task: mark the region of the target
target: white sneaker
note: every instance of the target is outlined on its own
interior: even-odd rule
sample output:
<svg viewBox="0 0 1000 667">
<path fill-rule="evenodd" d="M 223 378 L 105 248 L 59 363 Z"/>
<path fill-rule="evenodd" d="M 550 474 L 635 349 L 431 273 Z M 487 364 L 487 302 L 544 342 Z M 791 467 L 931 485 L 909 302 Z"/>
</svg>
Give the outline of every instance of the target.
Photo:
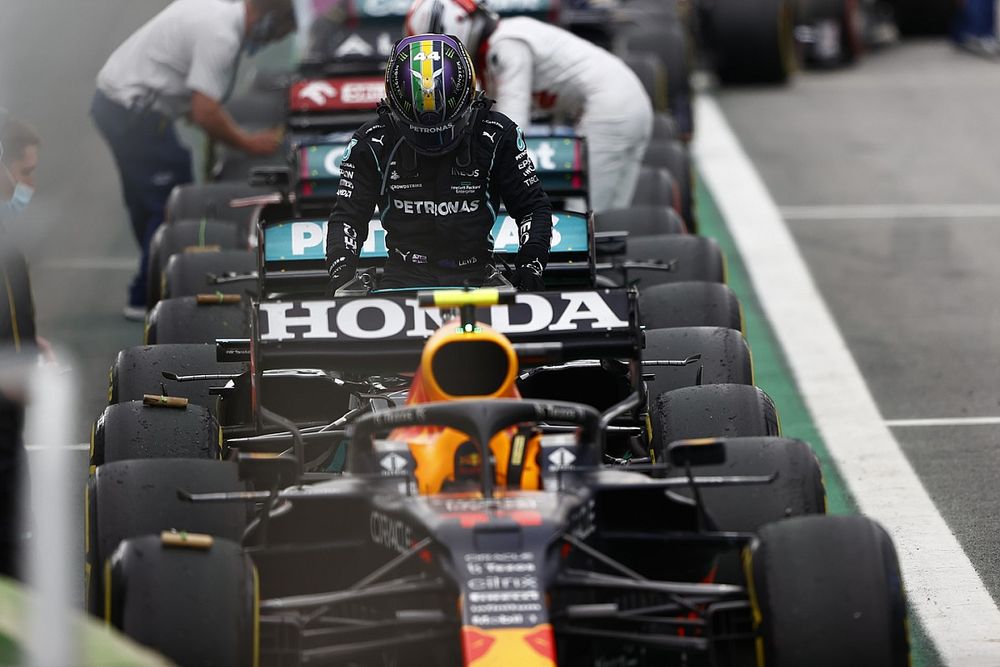
<svg viewBox="0 0 1000 667">
<path fill-rule="evenodd" d="M 140 306 L 126 305 L 122 311 L 123 316 L 128 320 L 133 321 L 138 321 L 142 322 L 145 321 L 146 315 L 146 311 L 145 307 Z"/>
</svg>

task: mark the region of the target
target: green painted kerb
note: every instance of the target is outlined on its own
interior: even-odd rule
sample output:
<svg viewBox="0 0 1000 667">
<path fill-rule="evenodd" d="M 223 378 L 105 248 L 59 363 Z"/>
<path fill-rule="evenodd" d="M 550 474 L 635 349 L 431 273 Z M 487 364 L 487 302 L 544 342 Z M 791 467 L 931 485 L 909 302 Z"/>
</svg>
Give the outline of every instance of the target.
<svg viewBox="0 0 1000 667">
<path fill-rule="evenodd" d="M 840 474 L 802 399 L 787 362 L 774 334 L 771 324 L 764 315 L 740 255 L 719 210 L 702 180 L 697 179 L 696 202 L 700 234 L 715 239 L 726 256 L 728 283 L 740 301 L 743 310 L 745 334 L 752 353 L 755 381 L 773 400 L 777 408 L 783 436 L 803 440 L 811 445 L 822 466 L 827 495 L 828 512 L 832 514 L 857 514 L 857 507 Z M 912 666 L 917 667 L 936 667 L 942 664 L 940 658 L 915 615 L 911 613 Z"/>
</svg>

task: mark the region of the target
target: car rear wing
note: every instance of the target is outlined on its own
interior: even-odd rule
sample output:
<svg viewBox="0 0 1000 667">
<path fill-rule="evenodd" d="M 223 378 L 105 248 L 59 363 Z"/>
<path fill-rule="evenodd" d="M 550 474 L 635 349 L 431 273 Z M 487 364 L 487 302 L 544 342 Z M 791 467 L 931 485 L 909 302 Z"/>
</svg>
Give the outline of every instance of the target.
<svg viewBox="0 0 1000 667">
<path fill-rule="evenodd" d="M 370 119 L 384 94 L 384 77 L 378 73 L 338 76 L 324 76 L 304 78 L 291 83 L 288 93 L 288 127 L 292 132 L 319 134 L 340 130 L 354 131 Z"/>
<path fill-rule="evenodd" d="M 535 167 L 536 173 L 543 188 L 550 197 L 560 202 L 570 198 L 586 198 L 588 190 L 588 173 L 586 140 L 582 137 L 556 134 L 525 137 L 526 150 Z M 340 166 L 351 138 L 347 133 L 334 137 L 304 140 L 294 147 L 293 171 L 296 177 L 296 193 L 300 202 L 308 206 L 310 202 L 331 201 L 336 198 L 339 190 Z M 312 104 L 311 100 L 302 104 Z"/>
<path fill-rule="evenodd" d="M 249 360 L 257 372 L 269 369 L 306 367 L 375 374 L 411 371 L 417 367 L 426 339 L 445 323 L 457 325 L 458 320 L 443 316 L 440 310 L 422 308 L 415 292 L 404 294 L 377 294 L 362 298 L 260 302 L 253 308 L 252 341 L 219 341 L 219 358 Z M 537 365 L 581 359 L 638 358 L 641 342 L 635 291 L 618 288 L 614 290 L 554 291 L 516 294 L 514 301 L 476 309 L 476 320 L 492 327 L 510 338 L 524 365 Z"/>
<path fill-rule="evenodd" d="M 258 220 L 258 268 L 263 294 L 282 294 L 323 291 L 327 282 L 326 241 L 327 220 L 318 219 L 295 219 L 271 222 L 266 220 Z M 593 284 L 595 265 L 593 219 L 591 215 L 560 211 L 553 214 L 553 232 L 550 256 L 545 275 L 546 282 L 551 286 L 587 287 Z M 496 222 L 492 231 L 495 254 L 512 265 L 519 246 L 517 225 L 512 218 L 502 214 Z M 360 268 L 375 268 L 383 265 L 388 254 L 385 239 L 386 234 L 378 218 L 369 222 L 368 238 L 361 249 Z"/>
</svg>

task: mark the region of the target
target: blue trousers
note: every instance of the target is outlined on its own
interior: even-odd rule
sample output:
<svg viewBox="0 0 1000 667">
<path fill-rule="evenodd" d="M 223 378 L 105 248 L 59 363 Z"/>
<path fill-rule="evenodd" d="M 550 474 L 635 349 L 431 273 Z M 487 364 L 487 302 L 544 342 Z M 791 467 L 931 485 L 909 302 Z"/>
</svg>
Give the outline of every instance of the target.
<svg viewBox="0 0 1000 667">
<path fill-rule="evenodd" d="M 996 0 L 962 0 L 958 4 L 952 28 L 952 39 L 958 43 L 969 37 L 996 37 Z"/>
<path fill-rule="evenodd" d="M 111 100 L 98 90 L 93 99 L 91 113 L 96 126 L 110 147 L 120 175 L 123 193 L 135 238 L 142 251 L 138 270 L 129 288 L 129 305 L 146 306 L 150 241 L 163 220 L 167 201 L 174 187 L 191 182 L 193 178 L 190 152 L 180 143 L 170 119 L 158 113 L 131 110 Z"/>
</svg>

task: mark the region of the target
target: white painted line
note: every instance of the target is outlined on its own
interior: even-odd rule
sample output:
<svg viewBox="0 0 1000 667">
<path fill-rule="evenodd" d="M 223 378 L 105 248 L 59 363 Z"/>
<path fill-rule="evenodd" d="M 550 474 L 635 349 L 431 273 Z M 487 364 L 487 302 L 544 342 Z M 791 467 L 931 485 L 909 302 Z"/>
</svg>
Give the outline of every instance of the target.
<svg viewBox="0 0 1000 667">
<path fill-rule="evenodd" d="M 138 264 L 138 260 L 133 258 L 101 257 L 91 257 L 89 258 L 48 259 L 39 264 L 39 268 L 50 270 L 58 269 L 69 270 L 109 270 L 134 271 Z"/>
<path fill-rule="evenodd" d="M 880 522 L 891 534 L 899 554 L 910 602 L 946 664 L 964 667 L 996 666 L 1000 652 L 1000 613 L 969 560 L 919 480 L 879 412 L 870 393 L 775 204 L 713 99 L 701 96 L 696 105 L 697 136 L 695 154 L 700 171 L 729 225 L 765 312 L 788 359 L 799 388 L 833 458 L 862 512 Z"/>
<path fill-rule="evenodd" d="M 985 426 L 1000 425 L 1000 417 L 967 417 L 965 418 L 936 418 L 900 419 L 886 420 L 885 424 L 890 427 L 923 427 L 946 426 Z"/>
<path fill-rule="evenodd" d="M 78 443 L 80 444 L 66 445 L 53 447 L 48 445 L 29 444 L 24 447 L 28 451 L 47 451 L 51 450 L 70 451 L 89 451 L 90 447 L 90 443 Z"/>
<path fill-rule="evenodd" d="M 963 204 L 915 205 L 844 205 L 822 206 L 789 206 L 780 208 L 781 215 L 787 221 L 878 220 L 886 221 L 924 219 L 974 220 L 989 219 L 1000 219 L 1000 204 L 969 205 Z"/>
</svg>

